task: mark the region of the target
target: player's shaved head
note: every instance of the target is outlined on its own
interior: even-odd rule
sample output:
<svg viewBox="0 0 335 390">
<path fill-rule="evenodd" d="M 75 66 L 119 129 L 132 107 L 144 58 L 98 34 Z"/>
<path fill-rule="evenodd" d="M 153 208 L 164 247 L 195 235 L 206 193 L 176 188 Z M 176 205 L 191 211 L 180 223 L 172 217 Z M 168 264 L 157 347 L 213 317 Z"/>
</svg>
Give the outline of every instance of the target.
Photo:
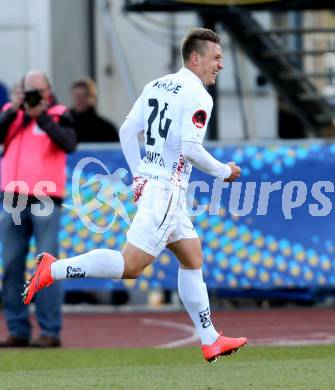
<svg viewBox="0 0 335 390">
<path fill-rule="evenodd" d="M 209 29 L 201 28 L 192 28 L 187 34 L 184 39 L 182 43 L 181 50 L 183 61 L 186 62 L 189 60 L 191 55 L 194 51 L 202 55 L 204 54 L 206 47 L 207 41 L 211 42 L 216 43 L 220 45 L 221 43 L 219 35 L 213 31 Z"/>
</svg>

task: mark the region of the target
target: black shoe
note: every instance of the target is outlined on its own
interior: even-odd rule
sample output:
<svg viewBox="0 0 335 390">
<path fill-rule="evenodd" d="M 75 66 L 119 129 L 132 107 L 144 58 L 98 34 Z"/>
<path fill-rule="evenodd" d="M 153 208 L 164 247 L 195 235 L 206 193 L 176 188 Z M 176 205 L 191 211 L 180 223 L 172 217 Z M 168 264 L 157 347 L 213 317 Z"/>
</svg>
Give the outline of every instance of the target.
<svg viewBox="0 0 335 390">
<path fill-rule="evenodd" d="M 61 342 L 59 338 L 54 337 L 45 335 L 41 335 L 40 337 L 32 341 L 29 346 L 35 348 L 54 348 L 61 347 Z"/>
<path fill-rule="evenodd" d="M 14 336 L 10 336 L 5 340 L 0 342 L 0 348 L 21 348 L 28 347 L 29 345 L 29 339 L 25 338 L 18 337 Z"/>
</svg>

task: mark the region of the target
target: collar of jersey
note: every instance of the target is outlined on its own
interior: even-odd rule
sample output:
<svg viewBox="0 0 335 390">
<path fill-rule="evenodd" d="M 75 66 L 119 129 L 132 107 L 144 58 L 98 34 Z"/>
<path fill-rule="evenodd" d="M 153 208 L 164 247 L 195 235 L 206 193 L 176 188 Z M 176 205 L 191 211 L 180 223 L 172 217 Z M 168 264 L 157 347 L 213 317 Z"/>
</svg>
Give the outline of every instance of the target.
<svg viewBox="0 0 335 390">
<path fill-rule="evenodd" d="M 193 72 L 187 68 L 184 67 L 180 69 L 179 73 L 181 73 L 186 76 L 192 77 L 195 80 L 200 84 L 203 86 L 203 84 L 200 78 Z"/>
</svg>

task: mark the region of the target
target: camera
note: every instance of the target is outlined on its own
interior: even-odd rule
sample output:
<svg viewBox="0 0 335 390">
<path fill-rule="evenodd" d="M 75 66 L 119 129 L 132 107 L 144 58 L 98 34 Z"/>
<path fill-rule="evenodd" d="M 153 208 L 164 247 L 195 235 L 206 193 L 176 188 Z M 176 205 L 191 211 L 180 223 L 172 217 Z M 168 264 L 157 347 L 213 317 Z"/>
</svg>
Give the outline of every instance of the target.
<svg viewBox="0 0 335 390">
<path fill-rule="evenodd" d="M 25 91 L 24 94 L 24 102 L 28 104 L 31 107 L 35 107 L 39 105 L 42 99 L 42 97 L 39 91 L 37 90 L 32 90 L 28 91 Z"/>
</svg>

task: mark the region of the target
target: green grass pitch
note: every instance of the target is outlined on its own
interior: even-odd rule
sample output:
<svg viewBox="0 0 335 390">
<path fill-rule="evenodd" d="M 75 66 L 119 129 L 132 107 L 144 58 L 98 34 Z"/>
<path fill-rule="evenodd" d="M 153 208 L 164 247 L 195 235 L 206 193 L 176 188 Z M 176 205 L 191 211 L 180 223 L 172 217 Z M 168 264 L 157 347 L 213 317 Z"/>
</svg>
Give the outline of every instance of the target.
<svg viewBox="0 0 335 390">
<path fill-rule="evenodd" d="M 288 347 L 247 347 L 229 357 L 221 358 L 216 364 L 208 364 L 202 360 L 199 348 L 194 347 L 169 350 L 155 349 L 140 349 L 40 350 L 3 350 L 0 354 L 0 389 L 104 389 L 127 390 L 131 389 L 158 390 L 187 390 L 264 389 L 335 389 L 335 345 L 320 346 Z"/>
</svg>

